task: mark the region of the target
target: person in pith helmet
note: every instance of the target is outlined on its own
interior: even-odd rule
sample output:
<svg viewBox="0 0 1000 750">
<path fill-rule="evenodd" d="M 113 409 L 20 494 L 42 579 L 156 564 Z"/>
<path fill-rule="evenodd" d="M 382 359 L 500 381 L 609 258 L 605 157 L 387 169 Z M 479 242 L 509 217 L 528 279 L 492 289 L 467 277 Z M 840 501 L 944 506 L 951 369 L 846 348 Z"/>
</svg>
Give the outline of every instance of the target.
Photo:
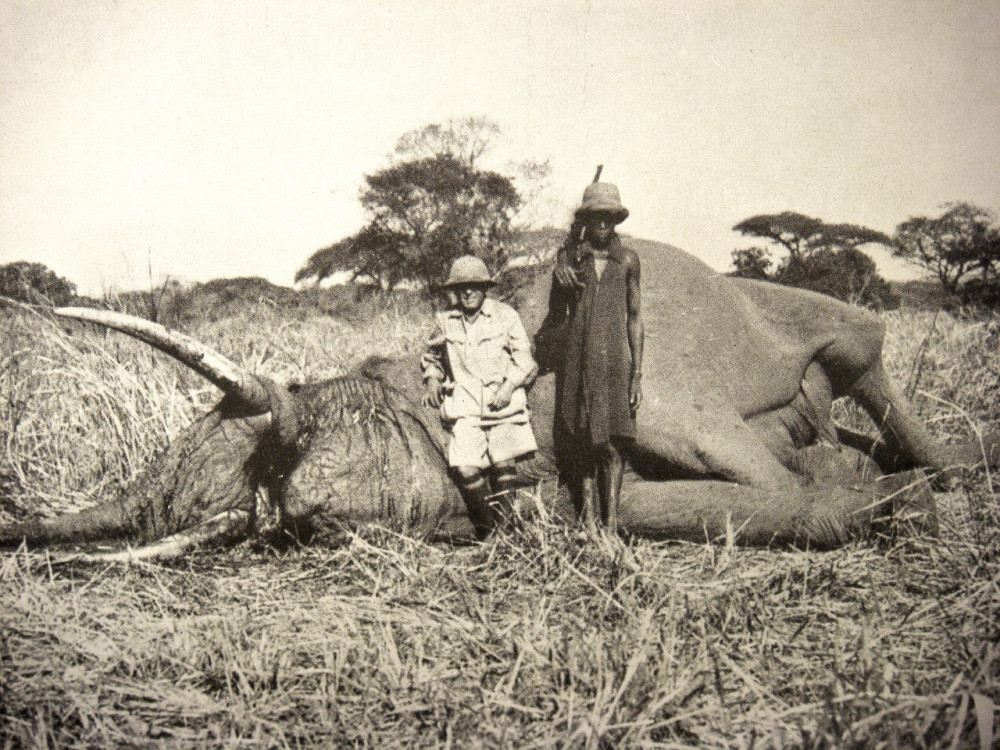
<svg viewBox="0 0 1000 750">
<path fill-rule="evenodd" d="M 629 216 L 616 185 L 596 181 L 586 187 L 568 239 L 557 255 L 548 315 L 535 340 L 543 371 L 556 371 L 557 393 L 553 430 L 561 470 L 588 533 L 595 534 L 602 525 L 610 535 L 616 534 L 625 456 L 636 435 L 636 415 L 642 401 L 641 380 L 644 338 L 644 327 L 641 315 L 640 262 L 636 252 L 621 241 L 614 228 Z"/>
<path fill-rule="evenodd" d="M 614 184 L 595 181 L 585 188 L 581 205 L 576 209 L 570 231 L 566 241 L 561 249 L 555 271 L 555 279 L 562 286 L 578 286 L 582 283 L 577 277 L 577 265 L 580 253 L 579 245 L 600 231 L 596 227 L 589 231 L 588 222 L 592 223 L 599 218 L 606 219 L 606 227 L 603 231 L 615 234 L 615 227 L 625 221 L 629 215 L 629 211 L 621 202 L 619 188 Z"/>
<path fill-rule="evenodd" d="M 495 283 L 482 259 L 463 255 L 455 260 L 442 287 L 454 300 L 450 308 L 435 314 L 435 325 L 421 362 L 424 384 L 423 405 L 440 409 L 441 417 L 450 434 L 448 457 L 478 537 L 484 539 L 510 509 L 511 495 L 521 483 L 515 462 L 537 450 L 527 405 L 526 388 L 539 371 L 531 353 L 531 345 L 518 313 L 510 306 L 485 294 Z"/>
</svg>

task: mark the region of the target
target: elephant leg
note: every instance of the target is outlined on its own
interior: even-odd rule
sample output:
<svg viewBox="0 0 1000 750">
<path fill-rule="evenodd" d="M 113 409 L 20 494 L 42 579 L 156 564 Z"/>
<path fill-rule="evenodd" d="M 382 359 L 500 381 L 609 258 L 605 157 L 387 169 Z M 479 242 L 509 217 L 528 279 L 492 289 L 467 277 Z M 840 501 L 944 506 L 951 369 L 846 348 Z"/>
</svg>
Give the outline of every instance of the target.
<svg viewBox="0 0 1000 750">
<path fill-rule="evenodd" d="M 812 484 L 834 483 L 844 486 L 864 485 L 881 478 L 883 473 L 878 464 L 870 458 L 867 454 L 845 445 L 814 444 L 796 451 L 789 458 L 789 467 Z"/>
<path fill-rule="evenodd" d="M 839 442 L 844 446 L 863 454 L 875 462 L 883 473 L 891 473 L 901 470 L 905 470 L 905 462 L 899 452 L 898 446 L 892 447 L 885 442 L 881 437 L 858 432 L 850 429 L 838 426 L 837 433 Z"/>
<path fill-rule="evenodd" d="M 838 444 L 836 428 L 831 416 L 831 409 L 833 400 L 831 383 L 823 367 L 818 362 L 812 362 L 807 367 L 801 379 L 799 390 L 791 402 L 781 407 L 747 417 L 746 422 L 757 437 L 785 467 L 798 474 L 804 474 L 799 463 L 799 451 L 804 447 L 816 444 L 833 446 Z"/>
<path fill-rule="evenodd" d="M 767 490 L 783 490 L 797 487 L 801 483 L 793 472 L 786 468 L 772 450 L 736 412 L 724 412 L 692 411 L 691 415 L 674 414 L 669 430 L 641 429 L 632 454 L 636 459 L 635 464 L 644 475 L 667 479 L 683 477 L 713 476 L 740 484 Z"/>
<path fill-rule="evenodd" d="M 877 445 L 880 464 L 889 471 L 920 467 L 925 467 L 935 471 L 943 471 L 952 461 L 944 447 L 934 440 L 922 422 L 915 417 L 911 408 L 896 391 L 888 379 L 881 361 L 877 361 L 852 385 L 851 394 L 869 414 L 881 432 L 883 445 Z"/>
<path fill-rule="evenodd" d="M 881 440 L 844 429 L 838 430 L 841 441 L 870 454 L 887 473 L 921 466 L 948 475 L 951 469 L 968 467 L 983 461 L 993 469 L 1000 465 L 1000 429 L 995 425 L 989 425 L 971 441 L 955 446 L 943 446 L 932 438 L 923 423 L 913 415 L 912 409 L 894 389 L 880 363 L 856 383 L 852 393 L 865 408 L 881 431 Z"/>
<path fill-rule="evenodd" d="M 939 531 L 939 527 L 936 509 L 936 500 L 927 476 L 920 468 L 879 477 L 874 484 L 877 492 L 891 503 L 891 519 L 896 526 L 912 534 L 925 534 L 936 537 Z"/>
<path fill-rule="evenodd" d="M 875 524 L 892 515 L 894 508 L 915 492 L 922 500 L 910 503 L 933 513 L 933 497 L 918 477 L 904 484 L 875 482 L 858 489 L 829 484 L 817 484 L 797 489 L 771 491 L 718 481 L 686 481 L 648 482 L 630 475 L 626 477 L 620 514 L 621 527 L 629 533 L 651 538 L 685 540 L 699 542 L 723 540 L 732 535 L 738 544 L 749 546 L 789 545 L 814 548 L 835 548 L 853 539 L 867 536 Z"/>
</svg>

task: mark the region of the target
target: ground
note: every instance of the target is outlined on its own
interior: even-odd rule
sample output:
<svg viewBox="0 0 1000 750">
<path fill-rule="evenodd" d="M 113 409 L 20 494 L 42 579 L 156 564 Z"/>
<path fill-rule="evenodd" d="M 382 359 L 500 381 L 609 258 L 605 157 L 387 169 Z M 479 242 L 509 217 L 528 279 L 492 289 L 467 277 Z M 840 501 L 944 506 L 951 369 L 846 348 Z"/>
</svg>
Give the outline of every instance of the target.
<svg viewBox="0 0 1000 750">
<path fill-rule="evenodd" d="M 937 747 L 962 729 L 962 746 L 975 746 L 976 712 L 969 695 L 997 696 L 996 637 L 997 582 L 988 575 L 997 544 L 986 551 L 947 522 L 943 544 L 909 540 L 822 553 L 754 550 L 705 545 L 636 543 L 632 549 L 637 568 L 599 554 L 562 527 L 539 523 L 479 547 L 443 548 L 380 533 L 361 535 L 340 551 L 298 549 L 277 553 L 254 543 L 224 553 L 203 553 L 173 565 L 49 568 L 42 555 L 9 556 L 1 572 L 5 732 L 16 741 L 56 747 L 196 743 L 220 746 L 276 747 L 338 743 L 364 746 L 425 745 L 549 747 L 557 746 L 850 747 Z M 945 498 L 958 521 L 969 511 L 960 492 Z"/>
</svg>

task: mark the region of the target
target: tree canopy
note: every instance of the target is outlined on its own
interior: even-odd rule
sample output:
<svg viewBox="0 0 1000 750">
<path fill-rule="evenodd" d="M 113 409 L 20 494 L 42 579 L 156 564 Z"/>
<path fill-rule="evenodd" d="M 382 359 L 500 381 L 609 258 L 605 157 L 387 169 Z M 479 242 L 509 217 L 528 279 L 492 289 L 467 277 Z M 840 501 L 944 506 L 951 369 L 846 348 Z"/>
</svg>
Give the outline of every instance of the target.
<svg viewBox="0 0 1000 750">
<path fill-rule="evenodd" d="M 917 266 L 934 273 L 948 294 L 968 296 L 967 292 L 975 290 L 979 296 L 991 289 L 996 290 L 1000 268 L 1000 228 L 993 213 L 985 209 L 966 202 L 946 203 L 942 215 L 936 218 L 912 217 L 898 226 L 894 238 L 894 254 Z"/>
<path fill-rule="evenodd" d="M 476 117 L 450 119 L 443 123 L 435 123 L 407 132 L 397 140 L 394 151 L 397 156 L 410 160 L 445 155 L 449 155 L 473 168 L 476 166 L 476 161 L 488 151 L 502 134 L 499 126 L 489 119 Z"/>
<path fill-rule="evenodd" d="M 296 281 L 313 278 L 316 282 L 340 272 L 370 280 L 382 288 L 390 288 L 404 281 L 415 281 L 428 288 L 444 276 L 451 261 L 462 254 L 474 254 L 483 259 L 495 274 L 507 264 L 506 247 L 510 240 L 512 220 L 522 201 L 510 177 L 476 166 L 499 130 L 495 124 L 472 118 L 413 130 L 400 138 L 395 153 L 404 158 L 366 177 L 359 199 L 370 220 L 362 230 L 314 253 L 296 275 Z"/>
<path fill-rule="evenodd" d="M 771 272 L 773 263 L 768 248 L 756 247 L 734 250 L 732 255 L 735 275 L 747 278 L 763 279 L 820 292 L 854 303 L 875 307 L 894 306 L 898 301 L 888 284 L 877 272 L 874 262 L 857 248 L 865 244 L 874 243 L 890 246 L 892 241 L 886 234 L 863 226 L 846 223 L 830 223 L 795 212 L 788 211 L 777 214 L 756 215 L 741 222 L 732 228 L 743 235 L 770 241 L 787 253 Z"/>
<path fill-rule="evenodd" d="M 788 251 L 791 262 L 807 257 L 813 251 L 820 249 L 837 250 L 845 248 L 855 248 L 866 243 L 876 243 L 888 246 L 892 241 L 886 234 L 863 226 L 845 223 L 833 224 L 795 212 L 788 211 L 778 214 L 767 214 L 754 216 L 739 223 L 732 228 L 743 235 L 773 241 Z"/>
</svg>

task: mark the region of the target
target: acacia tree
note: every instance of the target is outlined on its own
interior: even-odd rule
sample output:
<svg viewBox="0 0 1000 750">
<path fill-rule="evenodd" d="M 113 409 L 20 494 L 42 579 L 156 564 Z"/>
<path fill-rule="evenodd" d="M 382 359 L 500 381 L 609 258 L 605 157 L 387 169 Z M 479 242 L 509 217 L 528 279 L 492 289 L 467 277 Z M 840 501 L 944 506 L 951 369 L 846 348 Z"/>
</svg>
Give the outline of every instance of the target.
<svg viewBox="0 0 1000 750">
<path fill-rule="evenodd" d="M 894 254 L 921 268 L 933 272 L 949 295 L 959 295 L 967 285 L 984 290 L 996 286 L 1000 264 L 1000 229 L 992 212 L 966 202 L 944 204 L 944 213 L 937 218 L 913 217 L 898 225 L 894 238 Z M 977 275 L 974 283 L 969 280 Z"/>
<path fill-rule="evenodd" d="M 848 248 L 856 248 L 863 244 L 874 243 L 890 246 L 892 241 L 886 234 L 863 226 L 845 223 L 832 224 L 794 212 L 787 211 L 779 214 L 769 214 L 754 216 L 739 223 L 732 228 L 745 236 L 773 241 L 789 252 L 787 262 L 794 263 L 805 259 L 817 249 L 837 250 Z"/>
<path fill-rule="evenodd" d="M 780 214 L 769 214 L 754 216 L 739 223 L 732 228 L 743 235 L 772 241 L 787 250 L 790 258 L 799 259 L 808 252 L 812 239 L 818 236 L 822 221 L 798 213 L 786 211 Z"/>
<path fill-rule="evenodd" d="M 430 126 L 402 135 L 396 147 L 396 155 L 406 157 L 366 177 L 360 200 L 369 217 L 369 224 L 358 233 L 314 253 L 296 275 L 297 281 L 309 278 L 321 280 L 341 271 L 373 280 L 384 289 L 403 281 L 416 280 L 427 289 L 442 277 L 451 261 L 461 254 L 473 254 L 482 258 L 495 274 L 507 264 L 506 247 L 511 236 L 511 220 L 522 202 L 511 179 L 497 172 L 479 168 L 476 163 L 499 130 L 494 124 L 472 119 Z"/>
<path fill-rule="evenodd" d="M 810 289 L 856 303 L 876 307 L 895 305 L 896 299 L 888 285 L 877 273 L 874 263 L 858 249 L 862 244 L 875 243 L 889 246 L 893 242 L 886 234 L 863 226 L 846 223 L 830 223 L 795 212 L 787 211 L 777 214 L 756 215 L 737 224 L 733 229 L 746 236 L 771 241 L 787 253 L 770 273 L 772 262 L 769 249 L 757 247 L 733 251 L 733 262 L 736 275 L 751 278 L 766 279 L 787 285 Z"/>
<path fill-rule="evenodd" d="M 368 225 L 359 232 L 314 253 L 296 273 L 295 280 L 313 279 L 317 282 L 346 271 L 353 280 L 363 275 L 381 289 L 390 289 L 408 278 L 407 260 L 402 251 L 401 238 L 393 233 L 381 231 L 376 225 Z"/>
<path fill-rule="evenodd" d="M 0 295 L 27 303 L 59 306 L 66 305 L 75 297 L 76 287 L 73 283 L 59 276 L 43 264 L 19 261 L 0 266 Z"/>
</svg>

